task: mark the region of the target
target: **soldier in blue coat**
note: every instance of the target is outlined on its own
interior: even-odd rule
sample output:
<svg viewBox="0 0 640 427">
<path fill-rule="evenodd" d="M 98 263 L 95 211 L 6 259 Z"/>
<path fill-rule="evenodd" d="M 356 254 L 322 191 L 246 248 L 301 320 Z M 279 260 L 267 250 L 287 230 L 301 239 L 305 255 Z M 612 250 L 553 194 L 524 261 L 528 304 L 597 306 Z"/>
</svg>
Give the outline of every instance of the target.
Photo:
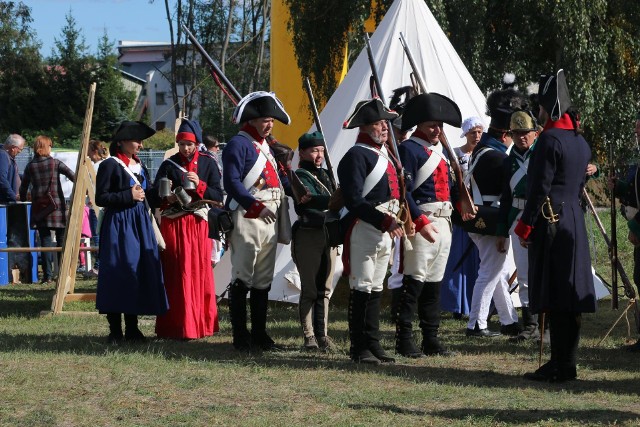
<svg viewBox="0 0 640 427">
<path fill-rule="evenodd" d="M 487 225 L 483 228 L 479 226 L 469 231 L 469 236 L 478 249 L 480 260 L 478 275 L 474 287 L 466 335 L 473 337 L 494 337 L 502 333 L 515 336 L 522 332 L 518 320 L 518 316 L 511 299 L 508 282 L 514 268 L 510 243 L 498 249 L 498 238 L 494 224 L 489 223 L 492 219 L 487 215 L 485 224 L 478 219 L 471 221 L 474 225 Z M 509 130 L 511 114 L 525 105 L 526 101 L 523 95 L 513 89 L 494 91 L 487 99 L 488 114 L 492 117 L 489 128 L 482 136 L 472 155 L 468 173 L 471 190 L 475 204 L 484 207 L 487 211 L 494 210 L 495 220 L 503 187 L 503 163 L 507 156 L 507 151 L 512 142 Z M 498 313 L 501 325 L 500 333 L 488 329 L 487 318 L 492 297 Z M 477 216 L 482 220 L 482 214 Z"/>
<path fill-rule="evenodd" d="M 233 116 L 234 122 L 241 124 L 240 132 L 230 139 L 222 154 L 224 188 L 228 195 L 225 206 L 232 212 L 233 229 L 230 233 L 229 240 L 232 269 L 232 281 L 229 293 L 229 302 L 234 348 L 241 350 L 270 350 L 279 348 L 266 332 L 266 319 L 268 304 L 268 294 L 273 280 L 278 239 L 277 213 L 286 194 L 290 194 L 290 187 L 286 174 L 275 160 L 273 152 L 267 140 L 276 120 L 288 125 L 291 121 L 280 101 L 271 93 L 259 91 L 249 94 L 238 103 Z M 246 297 L 250 290 L 251 334 L 247 328 Z"/>
<path fill-rule="evenodd" d="M 407 129 L 417 126 L 412 136 L 399 147 L 399 153 L 406 175 L 406 198 L 415 228 L 415 235 L 406 237 L 410 243 L 410 249 L 404 249 L 402 259 L 403 282 L 396 320 L 396 352 L 406 357 L 417 358 L 426 355 L 453 355 L 439 342 L 438 333 L 440 321 L 440 287 L 449 255 L 452 234 L 451 215 L 453 211 L 452 196 L 452 177 L 450 172 L 449 159 L 440 142 L 444 122 L 459 127 L 462 120 L 459 108 L 452 100 L 436 93 L 416 95 L 409 101 L 403 115 L 402 128 Z M 417 307 L 422 333 L 421 349 L 417 348 L 413 340 L 412 321 Z"/>
<path fill-rule="evenodd" d="M 379 98 L 359 102 L 351 116 L 343 123 L 345 129 L 360 128 L 355 146 L 350 148 L 339 163 L 338 175 L 348 216 L 342 219 L 348 225 L 343 252 L 344 275 L 348 277 L 351 291 L 349 306 L 349 331 L 351 343 L 350 356 L 354 362 L 371 364 L 392 363 L 396 361 L 387 355 L 380 344 L 379 322 L 380 312 L 380 299 L 392 249 L 392 238 L 403 236 L 403 231 L 396 221 L 400 208 L 400 193 L 394 160 L 385 146 L 389 131 L 387 121 L 398 117 L 397 113 L 386 108 Z"/>
<path fill-rule="evenodd" d="M 522 215 L 515 229 L 521 243 L 529 247 L 529 290 L 530 308 L 533 313 L 547 313 L 550 319 L 551 360 L 535 371 L 525 374 L 525 378 L 540 381 L 561 382 L 576 379 L 576 360 L 582 313 L 596 311 L 596 303 L 587 233 L 580 201 L 586 178 L 585 173 L 591 154 L 588 144 L 581 134 L 576 111 L 570 108 L 571 102 L 563 70 L 559 70 L 556 74 L 542 76 L 539 84 L 540 123 L 544 123 L 544 129 L 537 141 L 528 174 L 527 200 Z"/>
</svg>

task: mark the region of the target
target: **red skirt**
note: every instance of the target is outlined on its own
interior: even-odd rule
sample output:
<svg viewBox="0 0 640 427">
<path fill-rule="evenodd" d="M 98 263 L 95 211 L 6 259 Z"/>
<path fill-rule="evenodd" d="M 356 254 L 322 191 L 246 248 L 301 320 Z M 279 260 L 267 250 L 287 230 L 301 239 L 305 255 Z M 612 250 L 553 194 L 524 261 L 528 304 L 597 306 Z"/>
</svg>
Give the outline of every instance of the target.
<svg viewBox="0 0 640 427">
<path fill-rule="evenodd" d="M 164 315 L 158 316 L 156 322 L 156 333 L 159 338 L 196 339 L 212 335 L 219 330 L 215 288 L 211 262 L 212 241 L 208 237 L 208 222 L 194 215 L 188 214 L 174 219 L 163 217 L 161 223 L 161 231 L 166 243 L 166 249 L 161 252 L 161 257 L 166 291 L 170 310 Z"/>
</svg>

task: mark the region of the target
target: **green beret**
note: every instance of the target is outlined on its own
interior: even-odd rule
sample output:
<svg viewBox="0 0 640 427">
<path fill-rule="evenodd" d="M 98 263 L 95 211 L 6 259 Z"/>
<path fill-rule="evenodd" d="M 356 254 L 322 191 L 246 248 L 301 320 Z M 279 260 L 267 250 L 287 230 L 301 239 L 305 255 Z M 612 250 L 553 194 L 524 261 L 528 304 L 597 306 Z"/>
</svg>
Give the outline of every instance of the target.
<svg viewBox="0 0 640 427">
<path fill-rule="evenodd" d="M 322 133 L 318 131 L 311 133 L 306 133 L 301 136 L 298 140 L 299 146 L 299 150 L 301 150 L 312 147 L 320 146 L 324 146 L 324 139 Z"/>
</svg>

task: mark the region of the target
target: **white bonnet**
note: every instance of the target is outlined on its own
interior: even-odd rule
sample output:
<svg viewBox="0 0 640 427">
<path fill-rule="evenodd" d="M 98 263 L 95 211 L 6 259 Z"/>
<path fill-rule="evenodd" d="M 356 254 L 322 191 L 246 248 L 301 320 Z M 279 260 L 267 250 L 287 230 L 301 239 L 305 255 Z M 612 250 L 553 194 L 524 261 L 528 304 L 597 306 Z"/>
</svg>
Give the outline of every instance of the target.
<svg viewBox="0 0 640 427">
<path fill-rule="evenodd" d="M 475 127 L 480 126 L 483 130 L 485 129 L 485 125 L 483 119 L 477 116 L 467 117 L 463 122 L 461 127 L 462 131 L 461 138 L 465 137 L 468 132 Z"/>
</svg>

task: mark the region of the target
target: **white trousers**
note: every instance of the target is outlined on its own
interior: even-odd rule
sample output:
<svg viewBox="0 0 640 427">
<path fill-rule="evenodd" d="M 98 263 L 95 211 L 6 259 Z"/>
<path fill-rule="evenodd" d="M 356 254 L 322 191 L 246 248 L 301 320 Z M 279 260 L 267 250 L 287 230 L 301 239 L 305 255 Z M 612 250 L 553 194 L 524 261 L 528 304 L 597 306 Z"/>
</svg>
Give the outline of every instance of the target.
<svg viewBox="0 0 640 427">
<path fill-rule="evenodd" d="M 390 236 L 387 232 L 382 232 L 367 222 L 359 220 L 353 227 L 350 238 L 350 271 L 349 280 L 350 288 L 356 290 L 368 293 L 375 292 L 379 292 L 383 290 L 383 282 L 386 275 L 392 250 L 392 240 Z"/>
<path fill-rule="evenodd" d="M 520 218 L 521 214 L 519 214 L 510 229 L 510 233 L 512 245 L 514 262 L 517 269 L 518 292 L 519 298 L 523 307 L 529 307 L 528 279 L 528 270 L 529 266 L 528 257 L 528 249 L 521 246 L 518 237 L 514 231 L 518 219 Z"/>
<path fill-rule="evenodd" d="M 233 229 L 229 235 L 230 257 L 232 268 L 232 281 L 239 279 L 251 288 L 260 290 L 268 288 L 273 281 L 276 257 L 277 241 L 277 229 L 275 221 L 269 224 L 260 218 L 249 219 L 244 217 L 246 210 L 239 208 L 232 212 Z M 273 200 L 271 201 L 263 201 L 264 205 L 276 213 L 280 202 Z"/>
<path fill-rule="evenodd" d="M 512 256 L 511 244 L 507 246 L 508 250 L 504 253 L 498 252 L 496 244 L 497 237 L 472 233 L 468 234 L 479 250 L 480 264 L 478 273 L 473 292 L 469 317 L 468 329 L 473 329 L 476 323 L 481 330 L 487 328 L 487 319 L 492 298 L 494 302 L 502 325 L 507 325 L 518 321 L 517 313 L 513 305 L 508 289 L 508 281 L 515 268 Z"/>
<path fill-rule="evenodd" d="M 424 238 L 419 232 L 408 238 L 413 249 L 404 251 L 404 258 L 403 267 L 404 275 L 409 276 L 416 280 L 423 282 L 440 282 L 443 278 L 450 250 L 452 236 L 450 219 L 446 217 L 436 217 L 429 215 L 429 219 L 433 225 L 437 228 L 438 232 L 435 236 L 435 242 L 431 243 Z"/>
</svg>

